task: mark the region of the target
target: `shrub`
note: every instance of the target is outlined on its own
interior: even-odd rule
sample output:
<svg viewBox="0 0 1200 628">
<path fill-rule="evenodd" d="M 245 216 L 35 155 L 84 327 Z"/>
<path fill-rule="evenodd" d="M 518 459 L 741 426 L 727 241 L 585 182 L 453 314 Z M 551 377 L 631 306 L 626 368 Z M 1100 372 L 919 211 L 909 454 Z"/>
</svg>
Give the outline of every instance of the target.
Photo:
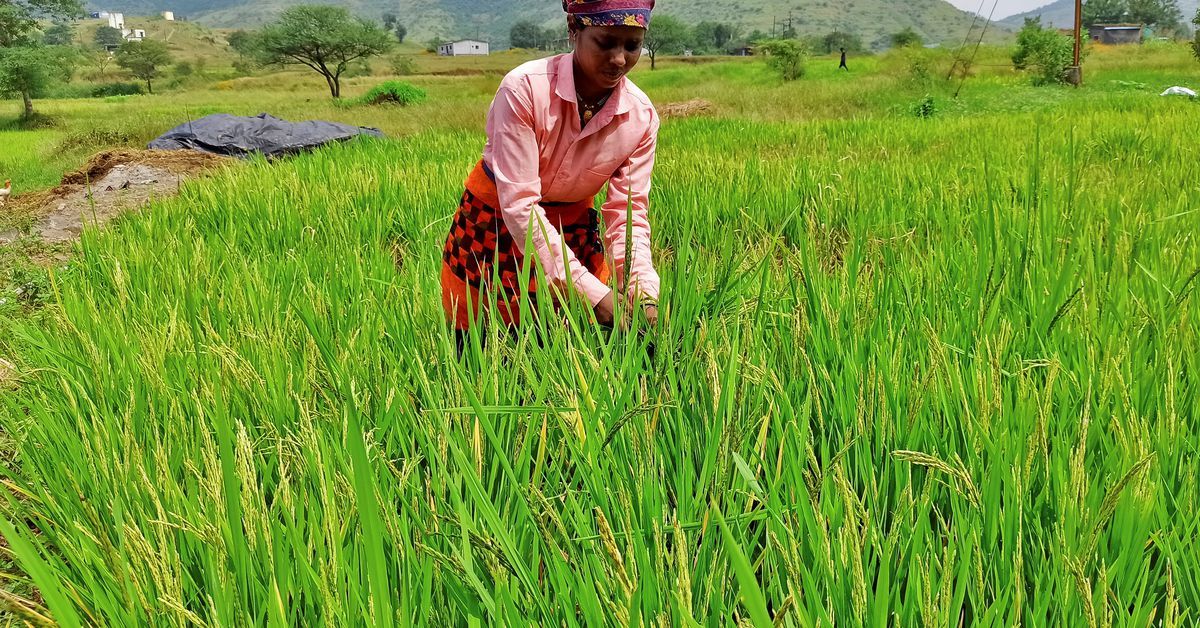
<svg viewBox="0 0 1200 628">
<path fill-rule="evenodd" d="M 937 112 L 936 103 L 932 95 L 927 94 L 924 98 L 914 105 L 912 112 L 916 117 L 924 119 L 932 118 Z"/>
<path fill-rule="evenodd" d="M 341 76 L 344 78 L 354 78 L 370 76 L 372 72 L 370 64 L 364 60 L 359 60 L 348 65 L 346 69 Z"/>
<path fill-rule="evenodd" d="M 137 83 L 120 82 L 101 85 L 94 87 L 91 92 L 91 96 L 95 98 L 105 98 L 115 96 L 123 96 L 138 95 L 143 93 L 143 86 Z"/>
<path fill-rule="evenodd" d="M 800 41 L 788 39 L 762 41 L 759 48 L 768 56 L 767 61 L 770 66 L 779 72 L 784 81 L 796 80 L 803 77 L 806 72 L 806 64 L 809 54 L 808 48 Z"/>
<path fill-rule="evenodd" d="M 412 57 L 407 55 L 396 55 L 391 58 L 389 63 L 391 71 L 394 75 L 401 76 L 411 75 L 416 73 L 416 64 Z"/>
<path fill-rule="evenodd" d="M 1074 46 L 1071 38 L 1053 29 L 1043 27 L 1039 18 L 1026 19 L 1024 26 L 1018 35 L 1017 48 L 1012 58 L 1014 67 L 1019 70 L 1030 72 L 1034 85 L 1065 83 L 1067 79 L 1067 69 L 1073 64 Z"/>
<path fill-rule="evenodd" d="M 351 105 L 391 105 L 406 106 L 422 102 L 427 96 L 425 91 L 408 83 L 400 81 L 387 81 L 377 86 L 361 97 L 348 102 Z"/>
</svg>

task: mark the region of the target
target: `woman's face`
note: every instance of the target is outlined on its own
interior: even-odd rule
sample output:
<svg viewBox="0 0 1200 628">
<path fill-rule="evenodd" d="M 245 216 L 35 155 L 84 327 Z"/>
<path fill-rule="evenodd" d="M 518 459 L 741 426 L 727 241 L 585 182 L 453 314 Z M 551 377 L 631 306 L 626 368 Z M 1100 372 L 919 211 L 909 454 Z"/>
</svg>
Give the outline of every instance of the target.
<svg viewBox="0 0 1200 628">
<path fill-rule="evenodd" d="M 576 34 L 575 59 L 582 74 L 597 88 L 606 90 L 615 88 L 619 82 L 639 61 L 646 33 L 645 29 L 632 26 L 607 26 L 605 27 L 585 27 Z"/>
</svg>

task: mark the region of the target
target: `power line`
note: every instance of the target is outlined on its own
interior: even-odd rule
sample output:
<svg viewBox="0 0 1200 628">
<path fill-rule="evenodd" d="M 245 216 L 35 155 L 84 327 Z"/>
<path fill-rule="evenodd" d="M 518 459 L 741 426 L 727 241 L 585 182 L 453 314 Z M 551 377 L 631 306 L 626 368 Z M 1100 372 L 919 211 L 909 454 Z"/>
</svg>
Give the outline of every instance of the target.
<svg viewBox="0 0 1200 628">
<path fill-rule="evenodd" d="M 981 32 L 974 51 L 970 59 L 967 63 L 966 70 L 968 70 L 977 56 L 983 40 L 990 25 L 993 19 L 999 0 L 994 0 L 992 8 Z M 966 80 L 969 71 L 964 71 L 962 79 L 953 97 L 957 99 Z"/>
<path fill-rule="evenodd" d="M 951 80 L 954 72 L 961 60 L 961 54 L 966 48 L 978 20 L 982 17 L 982 13 L 986 0 L 981 0 L 980 5 L 977 10 L 973 15 L 973 20 L 966 34 L 962 43 L 956 52 L 954 62 L 947 76 L 947 81 Z"/>
</svg>

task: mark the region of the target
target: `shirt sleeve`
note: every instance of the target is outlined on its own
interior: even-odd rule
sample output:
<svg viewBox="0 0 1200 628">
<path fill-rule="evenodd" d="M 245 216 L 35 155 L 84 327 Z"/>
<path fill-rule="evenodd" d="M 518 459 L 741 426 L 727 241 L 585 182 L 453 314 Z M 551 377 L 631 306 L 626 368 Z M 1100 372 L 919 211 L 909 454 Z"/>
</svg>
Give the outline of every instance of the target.
<svg viewBox="0 0 1200 628">
<path fill-rule="evenodd" d="M 541 205 L 542 193 L 539 167 L 540 161 L 531 99 L 519 85 L 506 82 L 498 91 L 488 117 L 487 131 L 493 150 L 491 167 L 495 176 L 501 215 L 518 249 L 527 256 L 526 243 L 531 242 L 549 283 L 565 293 L 568 284 L 568 268 L 571 285 L 595 307 L 610 292 L 610 288 L 580 263 L 570 248 L 564 245 L 561 234 L 549 220 Z"/>
<path fill-rule="evenodd" d="M 660 124 L 659 118 L 655 114 L 649 129 L 637 148 L 623 166 L 615 172 L 609 183 L 607 199 L 603 206 L 603 213 L 607 227 L 606 243 L 614 262 L 617 286 L 625 286 L 628 277 L 627 297 L 636 298 L 657 301 L 660 293 L 660 278 L 654 267 L 651 248 L 651 229 L 648 216 L 649 196 L 655 159 L 657 137 Z M 627 258 L 630 265 L 626 269 Z"/>
</svg>

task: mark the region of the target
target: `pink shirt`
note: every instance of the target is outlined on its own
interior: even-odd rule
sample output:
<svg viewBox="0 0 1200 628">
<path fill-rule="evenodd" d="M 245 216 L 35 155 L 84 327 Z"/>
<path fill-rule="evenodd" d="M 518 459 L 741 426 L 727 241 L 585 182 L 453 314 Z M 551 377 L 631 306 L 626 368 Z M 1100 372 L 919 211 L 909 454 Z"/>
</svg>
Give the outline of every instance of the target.
<svg viewBox="0 0 1200 628">
<path fill-rule="evenodd" d="M 525 63 L 506 76 L 493 101 L 488 118 L 484 159 L 495 174 L 501 214 L 518 248 L 523 250 L 529 236 L 549 281 L 563 288 L 569 282 L 595 306 L 608 294 L 611 289 L 583 266 L 563 241 L 557 227 L 549 222 L 540 202 L 576 202 L 592 198 L 608 183 L 610 188 L 602 210 L 607 229 L 604 238 L 618 286 L 623 286 L 628 271 L 629 296 L 658 300 L 660 281 L 652 263 L 648 200 L 660 120 L 649 98 L 627 78 L 623 78 L 602 110 L 581 130 L 574 80 L 572 53 Z M 631 268 L 625 269 L 627 247 L 630 251 Z"/>
</svg>

